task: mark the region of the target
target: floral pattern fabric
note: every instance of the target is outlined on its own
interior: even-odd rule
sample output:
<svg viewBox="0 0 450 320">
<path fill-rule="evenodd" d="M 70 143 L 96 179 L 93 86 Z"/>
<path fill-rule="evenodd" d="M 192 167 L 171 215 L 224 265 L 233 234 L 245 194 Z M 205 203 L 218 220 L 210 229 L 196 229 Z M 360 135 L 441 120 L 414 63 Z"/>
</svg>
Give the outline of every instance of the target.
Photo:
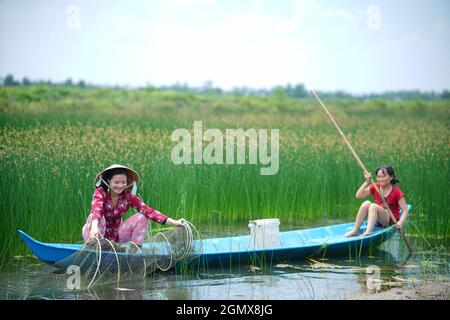
<svg viewBox="0 0 450 320">
<path fill-rule="evenodd" d="M 118 242 L 125 242 L 131 240 L 139 244 L 144 240 L 142 236 L 146 234 L 148 225 L 147 219 L 150 219 L 160 224 L 164 224 L 168 217 L 162 213 L 149 207 L 140 199 L 132 194 L 127 190 L 120 194 L 115 207 L 113 204 L 110 193 L 100 187 L 95 190 L 91 206 L 91 210 L 86 223 L 83 229 L 82 233 L 85 240 L 89 237 L 90 228 L 93 220 L 99 220 L 99 229 L 102 236 L 110 240 Z M 139 212 L 125 221 L 122 220 L 123 215 L 127 212 L 130 206 L 136 209 Z"/>
</svg>

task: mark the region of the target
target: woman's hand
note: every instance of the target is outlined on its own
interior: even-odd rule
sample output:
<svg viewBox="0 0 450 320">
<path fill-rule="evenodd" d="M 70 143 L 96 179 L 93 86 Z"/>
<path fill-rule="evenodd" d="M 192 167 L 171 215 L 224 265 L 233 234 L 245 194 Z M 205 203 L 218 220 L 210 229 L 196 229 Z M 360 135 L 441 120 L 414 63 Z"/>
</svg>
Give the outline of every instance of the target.
<svg viewBox="0 0 450 320">
<path fill-rule="evenodd" d="M 364 174 L 365 180 L 367 184 L 370 184 L 372 180 L 371 174 L 369 172 L 365 172 Z"/>
<path fill-rule="evenodd" d="M 372 178 L 370 173 L 366 171 L 364 174 L 365 181 L 363 183 L 357 191 L 355 195 L 356 198 L 359 199 L 365 198 L 371 194 L 370 189 L 370 187 L 369 187 L 372 181 Z"/>
<path fill-rule="evenodd" d="M 186 224 L 186 220 L 182 218 L 178 220 L 174 220 L 170 218 L 169 217 L 166 221 L 166 224 L 177 227 L 180 226 L 182 226 L 185 222 Z"/>
<path fill-rule="evenodd" d="M 92 242 L 93 241 L 97 238 L 97 239 L 101 237 L 100 231 L 98 227 L 98 221 L 96 220 L 94 220 L 91 225 L 90 233 L 89 234 L 89 238 L 88 242 Z"/>
<path fill-rule="evenodd" d="M 177 224 L 177 226 L 182 226 L 185 222 L 186 224 L 186 220 L 182 218 L 180 219 L 175 221 Z"/>
<path fill-rule="evenodd" d="M 402 231 L 403 224 L 406 220 L 408 216 L 408 210 L 405 198 L 403 196 L 398 202 L 398 204 L 402 210 L 402 212 L 401 216 L 399 220 L 396 224 L 397 230 Z"/>
</svg>

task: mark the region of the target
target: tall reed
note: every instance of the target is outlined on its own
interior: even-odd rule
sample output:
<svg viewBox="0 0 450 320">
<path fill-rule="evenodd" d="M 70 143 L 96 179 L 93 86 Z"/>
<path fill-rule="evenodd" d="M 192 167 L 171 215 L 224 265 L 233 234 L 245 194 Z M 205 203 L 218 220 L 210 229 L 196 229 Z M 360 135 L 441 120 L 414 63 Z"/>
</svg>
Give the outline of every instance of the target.
<svg viewBox="0 0 450 320">
<path fill-rule="evenodd" d="M 42 241 L 57 242 L 81 242 L 80 230 L 88 214 L 93 190 L 92 181 L 97 172 L 113 163 L 122 163 L 134 168 L 141 174 L 140 195 L 147 204 L 175 218 L 185 217 L 207 232 L 214 233 L 214 225 L 245 225 L 250 219 L 279 217 L 282 230 L 307 222 L 323 225 L 337 221 L 353 221 L 360 202 L 353 197 L 364 178 L 329 122 L 312 99 L 273 101 L 269 98 L 199 95 L 141 90 L 132 91 L 106 89 L 8 88 L 0 89 L 0 160 L 2 191 L 0 195 L 2 230 L 0 237 L 2 263 L 12 256 L 28 252 L 15 232 L 22 229 Z M 381 107 L 375 102 L 346 99 L 326 102 L 370 171 L 385 162 L 394 165 L 407 201 L 414 206 L 406 233 L 448 240 L 449 230 L 447 213 L 450 175 L 449 164 L 449 101 L 414 102 L 385 102 Z M 276 128 L 280 130 L 280 170 L 273 176 L 260 176 L 261 165 L 174 165 L 169 157 L 174 144 L 170 139 L 171 132 L 179 127 L 192 131 L 193 120 L 202 120 L 204 128 L 232 129 L 241 128 Z"/>
</svg>

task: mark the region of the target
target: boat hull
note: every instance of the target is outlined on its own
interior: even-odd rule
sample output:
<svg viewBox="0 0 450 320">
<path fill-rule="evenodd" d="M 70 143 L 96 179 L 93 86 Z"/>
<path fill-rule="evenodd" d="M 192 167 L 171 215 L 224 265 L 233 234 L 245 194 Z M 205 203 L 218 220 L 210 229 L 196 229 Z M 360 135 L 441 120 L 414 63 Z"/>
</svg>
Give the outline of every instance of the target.
<svg viewBox="0 0 450 320">
<path fill-rule="evenodd" d="M 385 228 L 376 227 L 373 233 L 367 236 L 343 237 L 343 234 L 353 228 L 353 223 L 301 230 L 280 232 L 280 246 L 273 248 L 255 248 L 250 235 L 242 236 L 206 239 L 202 240 L 201 245 L 202 250 L 196 258 L 188 263 L 206 266 L 226 266 L 244 263 L 256 263 L 292 260 L 310 257 L 321 257 L 341 255 L 350 256 L 360 255 L 369 249 L 375 248 L 393 236 L 396 231 L 395 225 Z M 82 246 L 81 244 L 61 244 L 40 242 L 19 229 L 19 234 L 34 254 L 42 261 L 63 270 L 70 264 L 70 256 L 75 254 Z M 360 234 L 365 230 L 365 224 L 361 226 Z"/>
</svg>

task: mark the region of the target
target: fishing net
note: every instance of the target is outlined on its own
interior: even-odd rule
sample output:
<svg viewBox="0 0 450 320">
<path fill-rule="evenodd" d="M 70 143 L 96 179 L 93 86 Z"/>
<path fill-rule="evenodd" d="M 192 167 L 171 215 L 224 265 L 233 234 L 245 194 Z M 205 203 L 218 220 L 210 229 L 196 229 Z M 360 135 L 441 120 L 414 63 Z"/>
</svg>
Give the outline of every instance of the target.
<svg viewBox="0 0 450 320">
<path fill-rule="evenodd" d="M 166 271 L 172 268 L 177 263 L 183 261 L 188 262 L 202 253 L 202 244 L 200 235 L 195 227 L 190 222 L 186 222 L 180 227 L 173 228 L 167 231 L 158 232 L 152 237 L 148 237 L 152 240 L 143 244 L 143 253 L 149 257 L 153 257 L 153 260 L 149 259 L 148 262 L 162 271 Z"/>
<path fill-rule="evenodd" d="M 116 282 L 119 287 L 121 282 L 141 279 L 158 271 L 168 271 L 181 262 L 189 263 L 202 253 L 202 246 L 200 234 L 192 223 L 186 221 L 180 226 L 162 230 L 149 235 L 143 245 L 138 245 L 133 242 L 123 243 L 115 243 L 105 238 L 97 239 L 85 244 L 73 254 L 55 263 L 55 267 L 66 270 L 76 270 L 80 287 L 90 288 L 99 283 Z"/>
</svg>

